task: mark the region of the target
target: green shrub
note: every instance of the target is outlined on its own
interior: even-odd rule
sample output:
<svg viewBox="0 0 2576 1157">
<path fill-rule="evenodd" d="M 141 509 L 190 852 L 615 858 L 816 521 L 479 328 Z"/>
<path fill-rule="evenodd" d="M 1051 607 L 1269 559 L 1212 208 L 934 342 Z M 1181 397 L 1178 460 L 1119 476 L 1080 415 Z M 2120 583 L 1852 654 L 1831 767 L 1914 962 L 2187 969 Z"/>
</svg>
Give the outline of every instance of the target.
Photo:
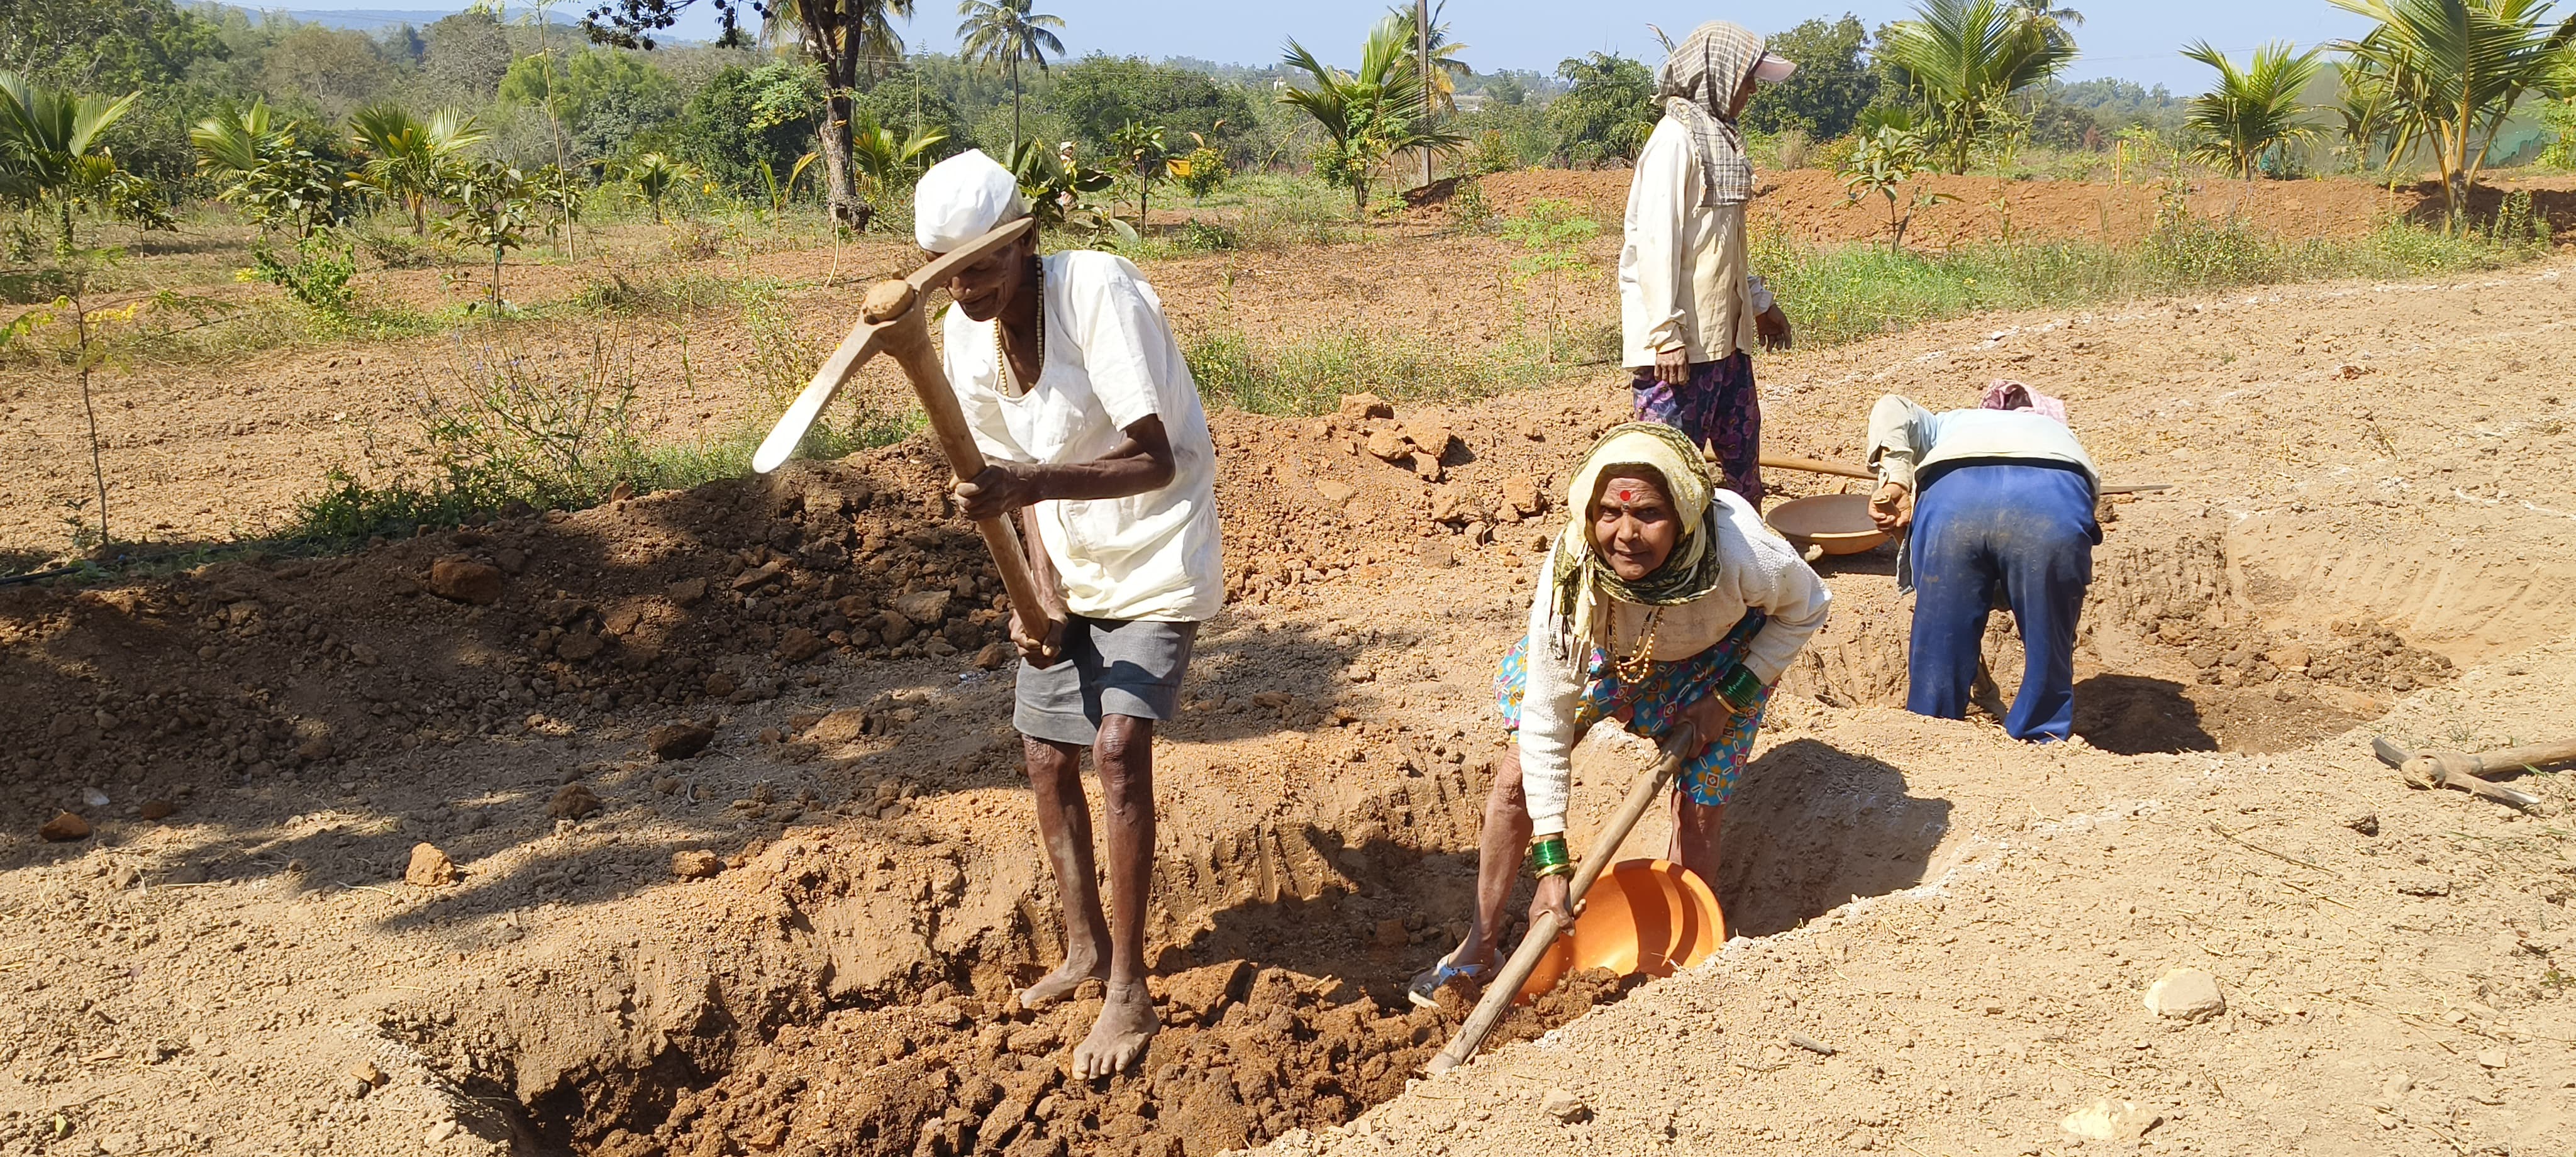
<svg viewBox="0 0 2576 1157">
<path fill-rule="evenodd" d="M 297 302 L 330 318 L 347 318 L 355 308 L 355 294 L 348 283 L 356 271 L 353 248 L 326 231 L 318 231 L 295 242 L 292 261 L 284 259 L 264 239 L 254 243 L 251 254 L 254 265 L 246 272 L 248 278 L 280 286 Z"/>
</svg>

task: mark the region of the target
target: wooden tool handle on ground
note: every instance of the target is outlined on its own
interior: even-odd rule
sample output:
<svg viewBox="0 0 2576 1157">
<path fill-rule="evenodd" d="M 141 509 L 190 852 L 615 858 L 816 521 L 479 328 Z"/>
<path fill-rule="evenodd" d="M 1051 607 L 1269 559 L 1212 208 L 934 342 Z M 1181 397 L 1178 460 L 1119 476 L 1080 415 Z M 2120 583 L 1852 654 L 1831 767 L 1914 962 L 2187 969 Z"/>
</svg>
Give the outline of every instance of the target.
<svg viewBox="0 0 2576 1157">
<path fill-rule="evenodd" d="M 1758 459 L 1763 467 L 1786 469 L 1857 479 L 1877 480 L 1878 474 L 1862 468 L 1816 459 L 1794 456 L 1765 454 Z M 2110 484 L 2098 486 L 2097 492 L 2102 495 L 2114 495 L 2155 492 L 2171 489 L 2169 484 L 2148 483 L 2144 484 Z"/>
<path fill-rule="evenodd" d="M 893 314 L 876 336 L 881 349 L 895 360 L 913 388 L 955 479 L 966 482 L 980 475 L 987 466 L 932 345 L 924 313 L 906 281 L 883 282 L 869 293 L 869 316 Z M 1023 544 L 1007 516 L 978 520 L 976 525 L 987 543 L 1013 607 L 1028 628 L 1043 638 L 1062 620 L 1062 611 L 1039 588 L 1025 554 Z"/>
<path fill-rule="evenodd" d="M 1435 1076 L 1469 1060 L 1512 1005 L 1519 990 L 1559 936 L 1559 918 L 1551 911 L 1536 916 L 1522 942 L 1497 974 L 1488 983 L 1478 1003 L 1450 1043 L 1425 1066 Z M 1645 812 L 1653 806 L 1686 757 L 1698 747 L 1695 728 L 1683 722 L 1667 736 L 1658 758 L 1638 779 L 1619 808 L 1596 837 L 1569 882 L 1569 907 L 1578 911 L 1583 898 Z"/>
<path fill-rule="evenodd" d="M 2473 755 L 2482 773 L 2517 771 L 2527 767 L 2535 768 L 2563 762 L 2576 761 L 2576 738 L 2557 742 L 2531 745 Z"/>
</svg>

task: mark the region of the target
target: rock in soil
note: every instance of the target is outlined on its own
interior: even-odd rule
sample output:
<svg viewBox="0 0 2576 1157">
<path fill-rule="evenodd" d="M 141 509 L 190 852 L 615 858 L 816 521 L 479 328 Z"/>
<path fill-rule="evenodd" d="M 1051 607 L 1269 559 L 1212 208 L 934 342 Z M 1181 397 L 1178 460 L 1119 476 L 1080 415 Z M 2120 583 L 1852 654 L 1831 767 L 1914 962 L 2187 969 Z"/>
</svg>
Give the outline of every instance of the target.
<svg viewBox="0 0 2576 1157">
<path fill-rule="evenodd" d="M 2340 821 L 2343 826 L 2363 836 L 2377 836 L 2380 830 L 2380 821 L 2377 812 L 2366 810 L 2346 814 Z"/>
<path fill-rule="evenodd" d="M 647 734 L 647 745 L 657 758 L 668 760 L 684 759 L 697 755 L 708 747 L 714 737 L 713 729 L 697 723 L 681 722 L 654 727 Z M 730 679 L 725 682 L 730 692 Z"/>
<path fill-rule="evenodd" d="M 137 813 L 144 820 L 155 821 L 167 818 L 175 812 L 175 805 L 169 800 L 156 798 L 142 802 Z"/>
<path fill-rule="evenodd" d="M 585 784 L 573 783 L 561 787 L 548 802 L 547 811 L 548 817 L 560 820 L 576 820 L 588 817 L 601 809 L 601 802 L 593 791 Z"/>
<path fill-rule="evenodd" d="M 460 873 L 453 861 L 441 850 L 428 842 L 420 842 L 413 847 L 405 874 L 406 883 L 421 887 L 438 887 L 455 883 L 460 877 Z"/>
<path fill-rule="evenodd" d="M 503 591 L 503 573 L 497 566 L 465 559 L 443 559 L 433 563 L 429 576 L 428 587 L 435 595 L 455 601 L 489 606 L 499 601 Z"/>
<path fill-rule="evenodd" d="M 87 838 L 92 832 L 91 825 L 79 815 L 66 811 L 59 814 L 38 828 L 39 837 L 49 842 L 70 842 Z"/>
<path fill-rule="evenodd" d="M 671 870 L 675 877 L 686 879 L 700 879 L 713 877 L 723 870 L 724 862 L 712 852 L 695 849 L 685 849 L 673 853 L 671 860 Z"/>
<path fill-rule="evenodd" d="M 1550 1088 L 1541 1098 L 1540 1109 L 1543 1114 L 1562 1123 L 1575 1123 L 1589 1115 L 1589 1108 L 1580 1097 L 1562 1088 Z"/>
<path fill-rule="evenodd" d="M 2149 987 L 2144 997 L 2145 1008 L 2161 1017 L 2174 1018 L 2196 1023 L 2218 1015 L 2225 1010 L 2225 1002 L 2214 977 L 2205 971 L 2193 968 L 2176 968 L 2169 971 Z"/>
</svg>

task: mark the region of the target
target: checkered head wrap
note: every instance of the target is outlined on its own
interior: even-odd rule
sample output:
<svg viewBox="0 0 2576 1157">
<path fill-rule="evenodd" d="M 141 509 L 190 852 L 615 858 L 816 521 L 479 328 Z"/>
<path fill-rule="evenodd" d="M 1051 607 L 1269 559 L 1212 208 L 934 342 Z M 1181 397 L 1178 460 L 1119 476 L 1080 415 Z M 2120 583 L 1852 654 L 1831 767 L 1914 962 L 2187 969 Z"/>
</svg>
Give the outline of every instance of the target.
<svg viewBox="0 0 2576 1157">
<path fill-rule="evenodd" d="M 1765 39 L 1738 25 L 1720 20 L 1701 25 L 1673 50 L 1658 72 L 1657 96 L 1663 98 L 1666 112 L 1688 130 L 1704 177 L 1703 207 L 1749 202 L 1753 192 L 1753 172 L 1736 125 L 1728 114 L 1733 98 L 1765 54 Z"/>
</svg>

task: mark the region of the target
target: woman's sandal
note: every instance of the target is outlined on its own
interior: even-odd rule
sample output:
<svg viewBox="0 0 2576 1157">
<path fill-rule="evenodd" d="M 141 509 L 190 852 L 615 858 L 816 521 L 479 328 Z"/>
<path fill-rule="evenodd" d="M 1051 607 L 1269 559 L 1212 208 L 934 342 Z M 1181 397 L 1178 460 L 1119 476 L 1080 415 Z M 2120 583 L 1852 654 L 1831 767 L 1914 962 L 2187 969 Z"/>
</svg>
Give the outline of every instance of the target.
<svg viewBox="0 0 2576 1157">
<path fill-rule="evenodd" d="M 1436 993 L 1451 982 L 1460 979 L 1477 980 L 1491 965 L 1490 961 L 1484 964 L 1462 965 L 1452 962 L 1458 951 L 1454 949 L 1445 955 L 1430 969 L 1418 975 L 1409 983 L 1406 993 L 1408 1001 L 1419 1007 L 1436 1009 L 1438 1005 Z"/>
</svg>

